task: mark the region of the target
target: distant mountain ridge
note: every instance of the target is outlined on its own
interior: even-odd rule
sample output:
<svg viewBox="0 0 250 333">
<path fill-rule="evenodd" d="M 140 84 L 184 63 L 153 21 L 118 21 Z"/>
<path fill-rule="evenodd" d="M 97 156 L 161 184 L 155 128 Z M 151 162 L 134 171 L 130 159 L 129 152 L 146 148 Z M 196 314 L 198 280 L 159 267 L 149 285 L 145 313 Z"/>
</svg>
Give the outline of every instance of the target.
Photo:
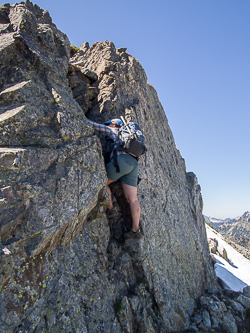
<svg viewBox="0 0 250 333">
<path fill-rule="evenodd" d="M 219 231 L 223 236 L 227 238 L 249 250 L 250 250 L 250 212 L 246 211 L 242 216 L 232 219 L 228 218 L 223 220 L 224 219 L 220 219 L 212 217 L 204 216 L 207 223 L 215 229 Z"/>
</svg>

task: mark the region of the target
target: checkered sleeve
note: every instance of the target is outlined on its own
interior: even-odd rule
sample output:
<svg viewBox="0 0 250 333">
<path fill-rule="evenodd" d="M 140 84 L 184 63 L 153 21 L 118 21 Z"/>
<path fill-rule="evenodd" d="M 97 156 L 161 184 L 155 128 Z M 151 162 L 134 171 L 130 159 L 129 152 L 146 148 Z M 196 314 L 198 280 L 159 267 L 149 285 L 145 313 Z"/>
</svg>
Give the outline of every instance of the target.
<svg viewBox="0 0 250 333">
<path fill-rule="evenodd" d="M 109 127 L 105 125 L 100 124 L 92 121 L 88 119 L 87 118 L 88 123 L 92 125 L 94 129 L 98 131 L 103 133 L 111 138 L 115 141 L 116 141 L 117 137 L 117 133 L 116 133 Z"/>
</svg>

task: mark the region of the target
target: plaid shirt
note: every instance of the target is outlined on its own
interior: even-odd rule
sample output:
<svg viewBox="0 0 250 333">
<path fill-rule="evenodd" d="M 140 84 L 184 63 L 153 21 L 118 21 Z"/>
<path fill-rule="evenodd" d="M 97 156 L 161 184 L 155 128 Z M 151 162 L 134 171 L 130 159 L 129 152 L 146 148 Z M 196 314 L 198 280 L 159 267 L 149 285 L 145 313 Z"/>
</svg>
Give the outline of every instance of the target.
<svg viewBox="0 0 250 333">
<path fill-rule="evenodd" d="M 110 155 L 111 159 L 113 157 L 113 153 L 116 148 L 121 145 L 121 141 L 118 136 L 119 129 L 117 128 L 112 128 L 108 126 L 97 123 L 87 119 L 88 123 L 92 125 L 94 129 L 110 137 L 114 142 L 114 146 L 113 150 Z M 121 151 L 117 150 L 117 155 L 126 154 L 128 153 Z"/>
</svg>

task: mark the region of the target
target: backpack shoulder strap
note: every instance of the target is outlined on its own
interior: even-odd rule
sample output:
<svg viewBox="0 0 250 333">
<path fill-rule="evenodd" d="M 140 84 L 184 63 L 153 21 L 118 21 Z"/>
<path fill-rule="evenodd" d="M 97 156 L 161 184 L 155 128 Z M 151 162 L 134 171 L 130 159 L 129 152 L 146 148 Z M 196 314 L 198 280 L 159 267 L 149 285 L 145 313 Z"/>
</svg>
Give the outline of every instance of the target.
<svg viewBox="0 0 250 333">
<path fill-rule="evenodd" d="M 131 135 L 132 135 L 131 131 L 129 127 L 126 122 L 126 121 L 122 115 L 121 118 L 128 131 L 130 134 Z"/>
<path fill-rule="evenodd" d="M 114 149 L 113 154 L 113 158 L 114 162 L 113 163 L 116 169 L 116 173 L 119 173 L 120 171 L 120 170 L 117 158 L 117 149 Z"/>
</svg>

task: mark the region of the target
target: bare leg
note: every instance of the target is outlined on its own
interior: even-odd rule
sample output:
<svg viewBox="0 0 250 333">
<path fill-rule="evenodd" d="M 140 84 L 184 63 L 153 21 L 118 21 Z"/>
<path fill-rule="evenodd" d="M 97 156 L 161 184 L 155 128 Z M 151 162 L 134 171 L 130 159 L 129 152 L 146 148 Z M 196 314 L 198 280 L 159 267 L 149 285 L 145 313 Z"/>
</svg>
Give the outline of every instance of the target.
<svg viewBox="0 0 250 333">
<path fill-rule="evenodd" d="M 107 187 L 107 191 L 109 195 L 109 200 L 110 198 L 109 202 L 109 206 L 108 208 L 110 211 L 113 207 L 112 196 L 111 190 L 109 186 L 109 183 L 110 185 L 113 181 L 108 179 L 106 186 Z"/>
<path fill-rule="evenodd" d="M 141 211 L 139 202 L 137 196 L 137 188 L 133 186 L 128 185 L 123 183 L 122 185 L 123 187 L 124 194 L 130 206 L 131 213 L 133 222 L 132 231 L 136 232 L 139 228 L 140 211 Z"/>
</svg>

